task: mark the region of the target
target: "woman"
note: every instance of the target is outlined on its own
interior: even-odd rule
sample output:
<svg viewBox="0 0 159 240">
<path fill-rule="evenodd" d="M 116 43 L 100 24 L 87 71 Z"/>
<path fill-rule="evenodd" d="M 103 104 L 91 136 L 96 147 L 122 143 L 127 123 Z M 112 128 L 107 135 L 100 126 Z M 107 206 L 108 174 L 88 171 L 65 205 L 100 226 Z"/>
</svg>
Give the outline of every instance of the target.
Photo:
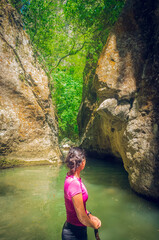
<svg viewBox="0 0 159 240">
<path fill-rule="evenodd" d="M 85 154 L 84 151 L 79 148 L 75 147 L 72 147 L 69 152 L 66 158 L 66 164 L 69 169 L 69 172 L 67 173 L 64 185 L 64 194 L 67 219 L 63 227 L 62 234 L 62 240 L 87 240 L 87 227 L 91 227 L 95 229 L 97 229 L 102 226 L 101 225 L 101 221 L 96 217 L 91 214 L 86 208 L 86 202 L 88 198 L 88 194 L 86 188 L 82 182 L 80 175 L 81 171 L 85 168 L 86 160 Z"/>
</svg>

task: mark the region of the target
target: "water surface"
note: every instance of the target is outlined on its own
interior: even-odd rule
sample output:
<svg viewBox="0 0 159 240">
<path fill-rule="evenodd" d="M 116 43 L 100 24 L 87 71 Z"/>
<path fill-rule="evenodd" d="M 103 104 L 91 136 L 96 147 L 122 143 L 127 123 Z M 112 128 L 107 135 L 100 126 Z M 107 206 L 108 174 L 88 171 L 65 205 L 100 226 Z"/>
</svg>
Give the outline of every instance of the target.
<svg viewBox="0 0 159 240">
<path fill-rule="evenodd" d="M 61 230 L 66 217 L 63 194 L 63 185 L 67 169 L 63 166 L 59 167 L 43 166 L 34 167 L 7 169 L 0 171 L 0 240 L 61 240 Z M 104 162 L 96 159 L 89 159 L 81 177 L 88 190 L 89 198 L 87 204 L 87 209 L 100 218 L 102 222 L 102 226 L 99 232 L 102 240 L 159 240 L 159 206 L 138 196 L 130 189 L 127 178 L 127 174 L 124 170 L 122 165 L 118 163 L 113 164 Z M 93 229 L 88 228 L 88 232 L 89 240 L 94 240 Z"/>
</svg>

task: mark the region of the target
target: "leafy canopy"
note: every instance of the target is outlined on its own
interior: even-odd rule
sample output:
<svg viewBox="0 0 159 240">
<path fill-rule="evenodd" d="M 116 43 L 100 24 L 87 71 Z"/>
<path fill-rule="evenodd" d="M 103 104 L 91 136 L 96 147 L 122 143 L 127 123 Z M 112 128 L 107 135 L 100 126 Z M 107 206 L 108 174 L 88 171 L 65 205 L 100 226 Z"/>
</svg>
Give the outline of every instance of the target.
<svg viewBox="0 0 159 240">
<path fill-rule="evenodd" d="M 83 77 L 83 73 L 86 61 L 96 63 L 98 59 L 98 56 L 102 49 L 112 25 L 115 23 L 124 4 L 125 0 L 44 0 L 10 0 L 10 1 L 22 15 L 24 26 L 29 35 L 35 52 L 35 58 L 38 58 L 50 78 L 50 85 L 53 101 L 56 106 L 59 125 L 59 135 L 60 139 L 67 137 L 73 140 L 78 137 L 77 118 L 78 111 L 82 97 Z"/>
</svg>

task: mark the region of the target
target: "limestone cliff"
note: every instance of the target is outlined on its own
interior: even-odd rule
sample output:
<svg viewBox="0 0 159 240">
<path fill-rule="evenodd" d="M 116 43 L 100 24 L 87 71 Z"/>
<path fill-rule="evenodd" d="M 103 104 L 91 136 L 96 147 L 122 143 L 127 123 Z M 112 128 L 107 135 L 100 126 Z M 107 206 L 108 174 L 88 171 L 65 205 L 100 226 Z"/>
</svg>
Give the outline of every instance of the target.
<svg viewBox="0 0 159 240">
<path fill-rule="evenodd" d="M 1 0 L 0 3 L 0 154 L 0 166 L 3 167 L 11 166 L 21 164 L 33 164 L 52 163 L 60 160 L 60 151 L 58 146 L 57 129 L 57 124 L 55 118 L 54 110 L 48 85 L 48 79 L 44 71 L 35 59 L 29 39 L 23 27 L 20 17 L 14 8 L 5 0 Z"/>
<path fill-rule="evenodd" d="M 159 198 L 159 132 L 158 128 L 159 124 L 159 112 L 158 108 L 159 104 L 159 44 L 158 40 L 159 28 L 159 2 L 148 0 L 128 0 L 121 15 L 110 34 L 99 60 L 95 73 L 93 75 L 91 69 L 86 68 L 87 73 L 84 82 L 84 97 L 79 111 L 78 120 L 79 128 L 81 135 L 81 145 L 90 152 L 101 154 L 111 154 L 122 158 L 126 171 L 128 172 L 130 185 L 135 191 L 148 197 Z M 94 95 L 94 101 L 89 97 Z"/>
</svg>

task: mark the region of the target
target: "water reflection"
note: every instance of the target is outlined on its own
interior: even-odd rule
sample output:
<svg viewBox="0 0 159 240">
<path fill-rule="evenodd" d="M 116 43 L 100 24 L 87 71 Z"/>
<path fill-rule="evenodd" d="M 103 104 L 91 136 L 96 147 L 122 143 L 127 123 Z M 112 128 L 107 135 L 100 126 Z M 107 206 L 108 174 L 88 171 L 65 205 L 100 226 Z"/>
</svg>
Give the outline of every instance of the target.
<svg viewBox="0 0 159 240">
<path fill-rule="evenodd" d="M 43 166 L 33 167 L 9 169 L 0 171 L 0 239 L 7 240 L 61 240 L 61 229 L 65 219 L 65 210 L 63 192 L 63 184 L 67 170 L 64 166 L 58 167 Z M 88 190 L 89 196 L 87 208 L 102 219 L 102 227 L 100 231 L 101 240 L 149 240 L 147 239 L 155 240 L 159 239 L 159 210 L 158 206 L 139 197 L 130 189 L 127 179 L 127 175 L 122 165 L 118 164 L 107 163 L 94 159 L 88 159 L 86 167 L 82 175 L 82 178 Z M 89 240 L 94 240 L 93 229 L 88 229 Z"/>
<path fill-rule="evenodd" d="M 10 184 L 7 184 L 3 182 L 1 182 L 0 189 L 0 196 L 4 196 L 8 195 L 13 194 L 16 192 L 16 187 Z"/>
</svg>

